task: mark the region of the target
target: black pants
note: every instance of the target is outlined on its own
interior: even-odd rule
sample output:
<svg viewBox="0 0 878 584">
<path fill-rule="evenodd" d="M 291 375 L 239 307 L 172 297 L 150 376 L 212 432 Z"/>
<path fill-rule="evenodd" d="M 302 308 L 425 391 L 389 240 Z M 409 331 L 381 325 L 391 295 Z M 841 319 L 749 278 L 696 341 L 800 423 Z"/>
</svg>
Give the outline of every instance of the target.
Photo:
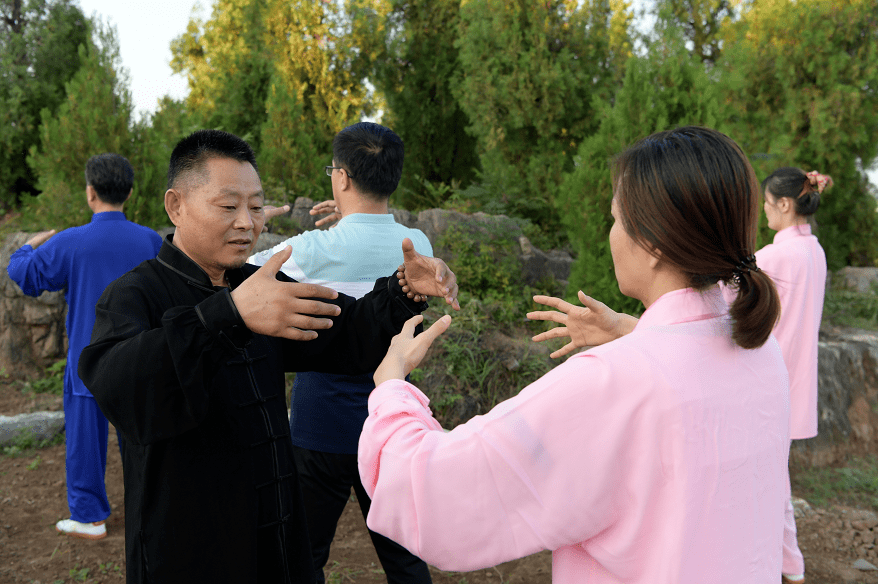
<svg viewBox="0 0 878 584">
<path fill-rule="evenodd" d="M 318 583 L 323 584 L 325 580 L 323 569 L 327 562 L 338 521 L 349 499 L 351 486 L 353 486 L 364 520 L 368 513 L 371 502 L 360 481 L 356 454 L 337 454 L 314 451 L 294 446 L 294 456 L 305 505 L 305 511 Z M 389 584 L 431 584 L 431 578 L 426 563 L 395 542 L 375 532 L 368 530 Z"/>
</svg>

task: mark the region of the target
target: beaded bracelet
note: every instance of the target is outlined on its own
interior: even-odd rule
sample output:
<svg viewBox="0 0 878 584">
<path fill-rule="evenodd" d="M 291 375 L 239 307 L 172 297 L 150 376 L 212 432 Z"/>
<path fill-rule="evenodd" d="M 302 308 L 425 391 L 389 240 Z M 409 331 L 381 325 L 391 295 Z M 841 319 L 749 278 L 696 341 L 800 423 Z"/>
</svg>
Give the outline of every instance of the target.
<svg viewBox="0 0 878 584">
<path fill-rule="evenodd" d="M 416 302 L 425 302 L 427 299 L 427 295 L 418 294 L 412 291 L 405 278 L 405 265 L 403 264 L 398 267 L 397 276 L 398 280 L 403 292 L 406 293 L 406 296 Z"/>
</svg>

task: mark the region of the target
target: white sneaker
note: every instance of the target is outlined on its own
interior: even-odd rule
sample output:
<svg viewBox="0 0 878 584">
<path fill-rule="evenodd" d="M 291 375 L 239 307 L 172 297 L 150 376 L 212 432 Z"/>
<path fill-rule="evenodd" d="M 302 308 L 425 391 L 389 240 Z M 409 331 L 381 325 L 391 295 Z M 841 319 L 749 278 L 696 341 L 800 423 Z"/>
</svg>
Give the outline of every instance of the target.
<svg viewBox="0 0 878 584">
<path fill-rule="evenodd" d="M 56 530 L 60 533 L 75 537 L 92 540 L 97 540 L 105 538 L 107 533 L 106 528 L 105 521 L 101 521 L 92 523 L 83 523 L 70 519 L 61 520 L 56 523 Z"/>
</svg>

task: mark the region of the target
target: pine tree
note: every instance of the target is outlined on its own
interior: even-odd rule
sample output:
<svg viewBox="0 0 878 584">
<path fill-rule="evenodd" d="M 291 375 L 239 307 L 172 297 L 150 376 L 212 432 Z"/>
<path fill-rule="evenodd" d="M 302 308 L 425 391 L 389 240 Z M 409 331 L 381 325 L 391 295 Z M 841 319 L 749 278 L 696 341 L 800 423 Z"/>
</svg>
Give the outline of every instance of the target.
<svg viewBox="0 0 878 584">
<path fill-rule="evenodd" d="M 25 226 L 41 229 L 60 229 L 89 222 L 91 213 L 86 203 L 84 171 L 85 164 L 92 155 L 104 152 L 114 152 L 130 158 L 131 144 L 130 122 L 132 107 L 128 89 L 120 75 L 118 44 L 113 29 L 97 27 L 95 33 L 97 43 L 91 40 L 79 47 L 80 68 L 66 86 L 66 96 L 55 115 L 47 107 L 41 111 L 40 145 L 31 147 L 28 163 L 38 178 L 37 187 L 41 192 L 38 196 L 25 198 L 22 211 L 22 219 Z"/>
<path fill-rule="evenodd" d="M 647 57 L 634 57 L 627 63 L 624 84 L 613 101 L 603 102 L 598 131 L 583 142 L 578 150 L 575 169 L 565 176 L 558 198 L 559 209 L 571 242 L 578 255 L 570 274 L 567 297 L 574 302 L 578 289 L 602 301 L 615 310 L 636 314 L 642 310 L 640 302 L 621 295 L 615 277 L 608 239 L 613 220 L 610 211 L 613 194 L 610 165 L 613 158 L 639 139 L 652 133 L 686 125 L 717 127 L 720 89 L 708 76 L 699 58 L 688 53 L 674 27 L 670 26 L 664 31 L 662 44 L 655 44 Z"/>
<path fill-rule="evenodd" d="M 866 179 L 857 169 L 858 159 L 867 168 L 878 153 L 878 15 L 874 0 L 805 0 L 793 3 L 780 0 L 759 0 L 745 10 L 739 22 L 727 29 L 725 57 L 721 61 L 729 119 L 734 123 L 733 135 L 750 155 L 760 179 L 780 166 L 798 166 L 807 171 L 814 169 L 832 176 L 836 185 L 824 195 L 817 214 L 818 234 L 831 270 L 848 265 L 873 265 L 878 259 L 878 226 L 874 199 L 868 192 Z"/>
</svg>

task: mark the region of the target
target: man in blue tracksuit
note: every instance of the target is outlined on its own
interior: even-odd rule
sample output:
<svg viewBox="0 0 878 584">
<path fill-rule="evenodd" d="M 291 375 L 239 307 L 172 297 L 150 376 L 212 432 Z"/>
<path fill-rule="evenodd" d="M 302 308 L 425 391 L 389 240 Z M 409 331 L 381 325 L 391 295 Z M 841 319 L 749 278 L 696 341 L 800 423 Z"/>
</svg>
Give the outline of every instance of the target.
<svg viewBox="0 0 878 584">
<path fill-rule="evenodd" d="M 388 200 L 401 178 L 404 150 L 402 140 L 389 129 L 374 123 L 363 122 L 343 129 L 333 140 L 333 162 L 325 169 L 332 182 L 333 200 L 315 205 L 316 213 L 327 212 L 334 214 L 319 222 L 340 219 L 330 230 L 306 232 L 250 258 L 249 263 L 262 266 L 272 255 L 290 245 L 293 253 L 281 269 L 287 275 L 300 282 L 320 284 L 357 298 L 372 290 L 375 280 L 391 272 L 404 262 L 400 243 L 409 237 L 418 253 L 433 256 L 429 239 L 421 231 L 398 224 L 388 210 Z M 374 386 L 371 374 L 352 376 L 308 372 L 297 374 L 292 393 L 290 429 L 318 581 L 324 582 L 323 568 L 327 562 L 337 524 L 353 488 L 365 519 L 371 503 L 360 481 L 357 464 L 358 439 L 368 414 L 368 397 Z M 390 584 L 421 584 L 431 582 L 427 565 L 400 545 L 370 530 L 372 541 Z"/>
<path fill-rule="evenodd" d="M 66 470 L 68 501 L 71 517 L 58 522 L 55 527 L 59 532 L 86 539 L 103 539 L 106 535 L 105 519 L 111 514 L 105 486 L 108 422 L 77 374 L 77 366 L 82 349 L 89 344 L 95 319 L 95 305 L 106 287 L 113 281 L 146 260 L 155 257 L 163 241 L 155 231 L 126 220 L 122 207 L 132 191 L 134 172 L 128 161 L 120 155 L 107 153 L 91 157 L 86 166 L 86 200 L 94 214 L 90 223 L 55 234 L 55 229 L 36 234 L 11 256 L 7 272 L 27 296 L 38 296 L 44 291 L 64 290 L 68 308 L 66 326 L 68 337 L 67 365 L 64 376 L 64 403 L 66 434 Z"/>
</svg>

